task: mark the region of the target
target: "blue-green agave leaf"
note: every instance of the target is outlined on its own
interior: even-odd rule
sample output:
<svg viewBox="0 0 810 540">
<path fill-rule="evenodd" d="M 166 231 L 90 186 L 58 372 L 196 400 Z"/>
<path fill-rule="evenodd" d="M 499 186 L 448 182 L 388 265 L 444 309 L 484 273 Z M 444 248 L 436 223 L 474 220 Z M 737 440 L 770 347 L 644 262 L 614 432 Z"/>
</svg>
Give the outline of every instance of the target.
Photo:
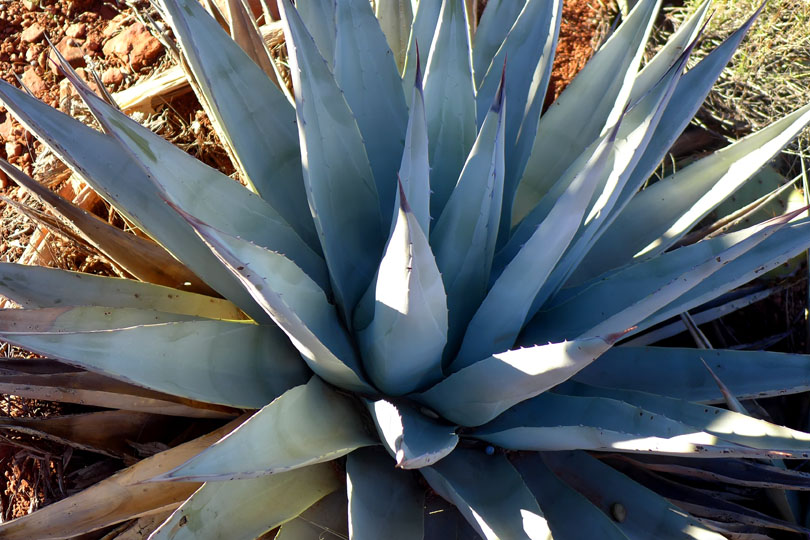
<svg viewBox="0 0 810 540">
<path fill-rule="evenodd" d="M 510 261 L 540 223 L 547 218 L 557 203 L 572 186 L 573 181 L 584 171 L 590 169 L 590 174 L 599 176 L 595 190 L 587 197 L 588 212 L 577 232 L 575 243 L 568 250 L 564 259 L 556 269 L 549 284 L 535 301 L 535 305 L 541 305 L 562 283 L 598 237 L 614 213 L 614 208 L 627 181 L 644 151 L 673 93 L 677 87 L 691 50 L 691 45 L 681 55 L 676 63 L 636 102 L 630 104 L 612 128 L 588 147 L 551 188 L 549 192 L 540 202 L 519 224 L 512 233 L 507 244 L 499 251 L 496 265 L 496 269 Z"/>
<path fill-rule="evenodd" d="M 377 189 L 358 125 L 343 95 L 290 0 L 279 2 L 282 13 L 296 100 L 296 109 L 307 194 L 328 267 L 336 299 L 346 321 L 351 321 L 351 312 L 373 278 L 385 240 L 381 233 L 389 223 L 382 220 Z"/>
<path fill-rule="evenodd" d="M 530 318 L 563 285 L 604 230 L 606 225 L 611 219 L 623 188 L 645 148 L 666 105 L 676 87 L 691 50 L 691 46 L 681 56 L 678 61 L 655 86 L 624 114 L 617 128 L 616 142 L 611 149 L 607 169 L 591 201 L 588 212 L 567 251 L 542 288 L 536 293 L 529 314 Z M 512 240 L 519 240 L 523 228 L 534 216 L 534 210 L 520 225 Z M 563 187 L 555 185 L 550 195 Z M 545 199 L 535 210 L 544 206 Z"/>
<path fill-rule="evenodd" d="M 554 474 L 563 481 L 572 486 L 605 514 L 612 516 L 617 527 L 630 539 L 644 540 L 651 538 L 665 538 L 675 540 L 723 540 L 725 537 L 708 529 L 685 512 L 654 492 L 642 486 L 616 470 L 581 451 L 576 452 L 544 453 L 543 458 Z"/>
<path fill-rule="evenodd" d="M 413 397 L 438 412 L 441 416 L 462 426 L 477 426 L 488 422 L 514 405 L 539 394 L 566 380 L 590 363 L 609 348 L 616 337 L 612 337 L 607 340 L 600 338 L 583 339 L 508 351 L 490 356 L 452 374 L 430 389 Z"/>
<path fill-rule="evenodd" d="M 351 399 L 336 392 L 315 376 L 307 384 L 293 387 L 264 407 L 236 430 L 184 464 L 154 479 L 156 481 L 210 481 L 257 477 L 296 469 L 332 460 L 347 454 L 360 447 L 376 444 L 376 440 L 367 433 L 357 404 Z"/>
<path fill-rule="evenodd" d="M 149 179 L 146 173 L 115 140 L 88 127 L 5 83 L 0 82 L 0 97 L 7 108 L 89 184 L 129 220 L 150 235 L 210 285 L 253 317 L 262 320 L 267 320 L 266 316 L 228 271 L 221 266 L 184 220 L 161 201 L 158 189 Z M 206 204 L 218 215 L 213 219 L 241 226 L 248 219 L 261 221 L 263 229 L 270 229 L 268 216 L 244 211 L 245 206 L 235 201 L 253 196 L 261 205 L 261 200 L 228 178 L 155 136 L 163 143 L 187 157 L 195 164 L 192 169 L 186 168 L 182 179 L 190 184 L 188 191 L 195 194 L 194 210 L 199 215 L 207 215 Z M 222 200 L 234 201 L 233 205 L 215 204 Z M 188 174 L 189 170 L 206 173 L 204 175 Z M 218 174 L 225 178 L 222 183 L 216 181 Z M 256 230 L 252 227 L 245 227 L 246 231 Z M 155 135 L 146 130 L 150 137 Z M 204 168 L 196 171 L 197 166 Z"/>
<path fill-rule="evenodd" d="M 695 11 L 667 40 L 663 47 L 645 65 L 637 74 L 629 99 L 631 103 L 639 100 L 676 64 L 680 62 L 680 58 L 691 46 L 699 36 L 710 5 L 710 0 L 705 0 Z"/>
<path fill-rule="evenodd" d="M 414 86 L 419 66 L 419 48 L 424 52 L 429 53 L 434 39 L 442 6 L 442 0 L 420 0 L 415 6 L 414 19 L 409 38 L 405 64 L 402 72 L 403 78 L 403 87 L 408 106 L 411 106 L 411 95 L 410 91 Z"/>
<path fill-rule="evenodd" d="M 469 156 L 457 184 L 431 234 L 431 242 L 448 297 L 449 321 L 448 341 L 450 349 L 456 348 L 470 319 L 486 294 L 496 244 L 503 189 L 505 95 L 501 85 L 501 90 L 496 97 Z"/>
<path fill-rule="evenodd" d="M 335 79 L 355 117 L 364 143 L 376 184 L 383 221 L 387 223 L 393 207 L 397 186 L 396 177 L 403 153 L 405 133 L 408 122 L 408 111 L 402 86 L 395 60 L 369 2 L 365 0 L 340 0 L 336 5 L 337 30 L 334 71 Z"/>
<path fill-rule="evenodd" d="M 391 49 L 399 74 L 404 69 L 408 44 L 412 28 L 415 8 L 412 0 L 376 0 L 375 5 L 375 15 Z"/>
<path fill-rule="evenodd" d="M 488 0 L 474 35 L 473 48 L 473 70 L 476 89 L 480 87 L 485 76 L 493 63 L 493 59 L 503 43 L 525 5 L 528 0 Z"/>
<path fill-rule="evenodd" d="M 31 309 L 2 309 L 0 320 L 3 329 L 8 332 L 29 333 L 87 332 L 113 330 L 137 326 L 173 322 L 203 320 L 193 315 L 163 312 L 150 308 L 141 309 L 128 307 L 114 308 L 91 305 L 89 306 L 65 306 Z M 247 321 L 232 324 L 246 324 L 246 326 L 255 326 Z"/>
<path fill-rule="evenodd" d="M 333 305 L 329 303 L 323 289 L 292 262 L 282 255 L 212 228 L 186 214 L 184 215 L 222 263 L 234 273 L 256 301 L 282 330 L 287 334 L 312 370 L 330 383 L 359 392 L 370 392 L 374 390 L 363 379 L 357 355 L 348 333 L 343 326 Z"/>
<path fill-rule="evenodd" d="M 347 518 L 347 496 L 345 490 L 338 490 L 326 496 L 296 518 L 282 525 L 274 540 L 333 540 L 349 538 Z"/>
<path fill-rule="evenodd" d="M 482 124 L 490 104 L 498 90 L 503 64 L 507 63 L 506 91 L 510 100 L 510 110 L 507 116 L 507 144 L 511 152 L 525 123 L 527 133 L 523 134 L 529 141 L 526 151 L 530 151 L 549 80 L 561 17 L 561 1 L 516 0 L 513 4 L 521 7 L 514 24 L 503 37 L 484 70 L 481 81 L 477 81 L 477 111 L 478 125 Z M 533 119 L 526 116 L 533 109 Z M 478 44 L 478 34 L 476 34 L 476 48 Z M 474 48 L 473 59 L 477 52 Z"/>
<path fill-rule="evenodd" d="M 578 269 L 571 277 L 571 282 L 579 283 L 626 262 L 626 258 L 613 258 L 612 251 L 615 245 L 609 246 L 609 242 L 613 220 L 618 219 L 623 210 L 653 173 L 670 148 L 702 104 L 706 96 L 735 51 L 747 31 L 753 23 L 759 12 L 758 10 L 750 19 L 707 56 L 696 66 L 688 71 L 681 79 L 644 153 L 623 189 L 612 216 L 605 225 L 605 236 L 596 242 Z"/>
<path fill-rule="evenodd" d="M 430 176 L 429 153 L 425 107 L 422 83 L 421 69 L 417 67 L 415 82 L 412 92 L 412 98 L 403 154 L 399 170 L 399 179 L 407 201 L 416 219 L 425 235 L 430 235 Z"/>
<path fill-rule="evenodd" d="M 513 257 L 491 287 L 468 326 L 458 355 L 451 366 L 453 370 L 461 369 L 489 355 L 511 348 L 524 325 L 535 298 L 580 227 L 591 199 L 612 153 L 615 142 L 615 129 L 608 138 L 603 139 L 585 166 L 577 171 L 573 179 L 557 200 L 551 210 Z"/>
<path fill-rule="evenodd" d="M 679 417 L 651 413 L 638 406 L 607 398 L 568 396 L 547 392 L 511 408 L 492 421 L 476 429 L 470 435 L 510 450 L 544 451 L 585 450 L 612 451 L 652 454 L 710 457 L 764 457 L 770 453 L 766 450 L 759 450 L 724 440 L 722 436 L 705 432 L 710 427 L 682 422 Z"/>
<path fill-rule="evenodd" d="M 382 449 L 375 447 L 357 449 L 348 456 L 346 464 L 346 473 L 348 497 L 348 508 L 350 539 L 355 540 L 378 540 L 382 538 L 394 540 L 421 540 L 423 536 L 423 519 L 424 489 L 420 488 L 412 472 L 399 470 L 394 467 L 391 458 Z"/>
<path fill-rule="evenodd" d="M 252 540 L 294 518 L 325 496 L 341 487 L 341 483 L 333 467 L 328 464 L 317 464 L 283 473 L 226 482 L 206 482 L 149 536 L 151 540 L 196 540 L 202 538 L 227 538 L 235 540 Z"/>
<path fill-rule="evenodd" d="M 793 212 L 757 226 L 680 249 L 644 263 L 638 264 L 560 296 L 559 302 L 548 309 L 537 314 L 527 326 L 521 337 L 522 342 L 542 343 L 560 336 L 617 332 L 635 327 L 634 331 L 648 327 L 653 315 L 660 320 L 664 311 L 671 316 L 690 309 L 693 305 L 674 312 L 674 306 L 684 306 L 691 293 L 704 299 L 702 303 L 722 294 L 764 270 L 763 262 L 784 262 L 786 254 L 796 250 L 795 244 L 800 243 L 807 233 L 800 225 L 784 226 L 800 212 Z M 729 281 L 713 280 L 711 288 L 697 288 L 705 281 L 718 274 Z M 766 255 L 768 249 L 778 251 L 776 256 Z M 731 272 L 744 275 L 742 279 L 737 275 L 730 279 Z M 575 316 L 570 315 L 576 306 L 580 307 Z M 786 228 L 784 235 L 778 235 L 781 228 Z M 784 236 L 793 241 L 786 244 Z M 754 255 L 744 257 L 750 250 Z"/>
<path fill-rule="evenodd" d="M 588 384 L 621 389 L 643 391 L 694 402 L 723 403 L 723 397 L 717 385 L 700 360 L 705 361 L 738 399 L 754 399 L 810 391 L 810 359 L 809 355 L 764 351 L 708 350 L 677 348 L 622 346 L 613 348 L 576 375 L 573 379 Z"/>
<path fill-rule="evenodd" d="M 370 324 L 357 335 L 366 372 L 377 388 L 388 395 L 403 395 L 436 383 L 442 376 L 442 352 L 447 341 L 448 327 L 447 300 L 442 280 L 427 239 L 404 197 L 403 192 L 397 198 L 399 208 L 395 226 L 385 250 L 376 278 L 374 315 Z"/>
<path fill-rule="evenodd" d="M 630 294 L 633 289 L 626 280 L 636 279 L 639 286 L 648 288 L 648 292 L 676 274 L 694 266 L 745 238 L 755 228 L 749 228 L 689 245 L 613 272 L 606 273 L 598 279 L 577 286 L 562 290 L 547 309 L 552 310 L 571 301 L 588 289 L 597 294 L 603 294 L 602 287 L 609 283 L 618 286 L 614 291 L 621 295 Z M 732 268 L 720 270 L 672 305 L 690 305 L 675 314 L 681 313 L 725 294 L 730 290 L 772 269 L 799 253 L 806 244 L 807 236 L 810 232 L 807 219 L 800 219 L 790 224 L 747 254 L 742 256 Z M 723 285 L 726 278 L 734 283 L 727 288 Z M 695 303 L 697 298 L 709 298 L 702 302 Z M 607 294 L 602 300 L 611 297 Z M 723 287 L 717 294 L 718 287 Z M 672 310 L 668 305 L 666 311 Z"/>
<path fill-rule="evenodd" d="M 334 69 L 337 27 L 336 26 L 336 0 L 296 0 L 296 8 L 307 30 L 312 37 L 320 54 L 327 63 L 330 69 Z"/>
<path fill-rule="evenodd" d="M 119 142 L 124 151 L 136 162 L 158 189 L 158 195 L 191 214 L 222 230 L 238 234 L 261 245 L 283 252 L 309 272 L 316 276 L 325 269 L 320 252 L 306 244 L 277 211 L 262 199 L 217 170 L 209 167 L 132 119 L 96 95 L 82 80 L 64 59 L 59 57 L 67 77 L 106 132 Z M 224 199 L 233 201 L 225 209 L 217 202 Z"/>
<path fill-rule="evenodd" d="M 181 397 L 242 408 L 258 408 L 289 388 L 306 380 L 309 372 L 286 337 L 278 328 L 253 324 L 210 320 L 188 320 L 188 316 L 133 309 L 86 307 L 82 308 L 50 308 L 31 310 L 5 310 L 0 317 L 0 333 L 4 340 L 50 357 L 144 387 Z"/>
<path fill-rule="evenodd" d="M 24 308 L 41 308 L 67 306 L 105 306 L 119 308 L 136 308 L 208 318 L 237 320 L 245 318 L 240 310 L 229 301 L 152 284 L 126 279 L 100 276 L 51 268 L 23 265 L 12 263 L 0 263 L 0 294 Z"/>
<path fill-rule="evenodd" d="M 636 166 L 677 86 L 692 50 L 691 45 L 686 50 L 658 82 L 654 85 L 623 115 L 616 142 L 611 173 L 601 186 L 581 230 L 559 269 L 564 272 L 565 277 L 559 279 L 557 284 L 561 285 L 603 232 L 614 213 L 615 206 L 632 171 Z"/>
<path fill-rule="evenodd" d="M 426 66 L 424 82 L 424 94 L 427 119 L 431 172 L 431 215 L 435 218 L 440 216 L 449 199 L 476 139 L 476 114 L 475 91 L 473 82 L 468 24 L 464 0 L 443 0 L 442 6 Z"/>
<path fill-rule="evenodd" d="M 499 232 L 499 246 L 508 239 L 512 221 L 512 205 L 519 181 L 522 176 L 532 150 L 550 78 L 562 14 L 562 0 L 528 0 L 502 45 L 494 57 L 487 73 L 478 90 L 477 99 L 479 124 L 483 122 L 489 104 L 497 92 L 502 66 L 506 63 L 505 91 L 509 98 L 509 107 L 505 117 L 505 171 L 503 204 Z"/>
<path fill-rule="evenodd" d="M 593 185 L 594 187 L 582 203 L 588 205 L 592 202 L 595 191 L 609 176 L 615 153 L 614 147 L 620 126 L 616 125 L 614 128 L 594 142 L 555 183 L 551 190 L 531 212 L 513 230 L 509 239 L 505 245 L 499 247 L 494 260 L 492 274 L 497 277 L 503 270 L 517 255 L 555 208 L 560 200 L 567 198 L 565 194 L 570 189 L 581 189 L 583 180 L 587 179 L 584 185 Z"/>
<path fill-rule="evenodd" d="M 584 538 L 611 540 L 627 540 L 628 538 L 610 517 L 606 515 L 572 487 L 555 476 L 545 464 L 539 454 L 524 453 L 512 460 L 512 464 L 522 476 L 527 486 L 535 497 L 548 521 L 554 540 L 580 540 Z"/>
<path fill-rule="evenodd" d="M 589 397 L 605 397 L 637 406 L 651 413 L 663 415 L 715 436 L 720 439 L 746 447 L 760 450 L 767 458 L 807 458 L 810 454 L 810 434 L 780 426 L 742 414 L 711 406 L 653 394 L 628 390 L 611 389 L 572 382 L 568 382 L 559 390 L 569 395 Z M 701 450 L 695 457 L 703 455 Z"/>
<path fill-rule="evenodd" d="M 380 437 L 386 448 L 395 458 L 397 467 L 405 469 L 413 469 L 431 465 L 443 458 L 453 451 L 459 440 L 454 427 L 433 420 L 408 404 L 380 399 L 366 402 Z"/>
<path fill-rule="evenodd" d="M 196 0 L 162 0 L 167 18 L 194 78 L 206 111 L 248 185 L 275 209 L 309 245 L 318 250 L 319 244 L 304 189 L 299 146 L 295 123 L 295 112 L 284 94 L 259 66 L 230 38 Z"/>
<path fill-rule="evenodd" d="M 520 540 L 550 539 L 548 525 L 535 499 L 519 474 L 503 455 L 488 456 L 482 452 L 465 449 L 458 449 L 449 456 L 433 466 L 419 470 L 434 490 L 447 500 L 453 503 L 480 535 L 487 540 L 496 540 L 504 538 Z M 487 482 L 480 482 L 483 477 Z"/>
<path fill-rule="evenodd" d="M 605 223 L 611 220 L 614 208 L 627 181 L 645 149 L 666 106 L 676 88 L 691 51 L 690 46 L 657 83 L 623 114 L 617 129 L 616 142 L 613 148 L 609 166 L 591 202 L 589 212 L 572 245 L 550 279 L 544 290 L 535 301 L 535 308 L 540 305 L 563 284 L 571 272 L 576 267 L 595 241 L 603 232 Z M 522 236 L 521 231 L 527 224 L 531 225 L 536 211 L 544 206 L 544 200 L 519 226 L 514 236 L 516 240 Z M 556 194 L 568 186 L 555 184 L 549 195 Z"/>
<path fill-rule="evenodd" d="M 711 301 L 720 296 L 783 264 L 805 250 L 810 239 L 810 229 L 804 225 L 808 222 L 804 218 L 801 222 L 797 220 L 784 234 L 777 233 L 772 240 L 768 240 L 756 247 L 733 263 L 726 266 L 673 302 L 641 322 L 635 332 L 641 331 L 679 314 Z"/>
<path fill-rule="evenodd" d="M 761 130 L 680 170 L 637 194 L 627 205 L 594 247 L 595 267 L 591 272 L 610 269 L 632 259 L 646 259 L 662 253 L 676 242 L 713 209 L 738 189 L 772 158 L 810 122 L 810 104 Z"/>
<path fill-rule="evenodd" d="M 104 112 L 111 113 L 109 117 L 100 112 L 101 120 L 134 156 L 160 188 L 160 194 L 185 212 L 202 220 L 214 227 L 286 255 L 316 281 L 325 282 L 326 266 L 319 252 L 311 249 L 274 210 L 260 199 L 220 173 L 208 168 L 200 162 L 110 107 Z M 194 182 L 183 181 L 203 171 L 191 163 L 205 167 L 205 171 L 219 174 L 217 181 L 199 174 Z M 216 209 L 226 206 L 239 210 L 226 212 Z M 232 201 L 229 205 L 217 204 L 223 200 Z M 179 159 L 177 152 L 189 159 Z M 96 104 L 106 107 L 100 100 Z M 230 196 L 234 199 L 223 199 Z"/>
<path fill-rule="evenodd" d="M 523 219 L 550 189 L 553 184 L 587 147 L 618 121 L 626 106 L 649 33 L 660 5 L 660 0 L 641 0 L 625 20 L 541 118 L 530 156 L 516 192 L 512 218 L 513 225 Z M 571 125 L 579 126 L 577 130 L 568 129 Z"/>
</svg>

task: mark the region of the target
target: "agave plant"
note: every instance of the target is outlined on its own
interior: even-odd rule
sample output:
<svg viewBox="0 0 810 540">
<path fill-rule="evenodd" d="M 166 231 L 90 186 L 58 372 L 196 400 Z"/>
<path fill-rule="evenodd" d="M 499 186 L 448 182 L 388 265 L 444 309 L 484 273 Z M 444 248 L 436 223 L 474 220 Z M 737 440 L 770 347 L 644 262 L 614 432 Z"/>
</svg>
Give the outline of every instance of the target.
<svg viewBox="0 0 810 540">
<path fill-rule="evenodd" d="M 34 193 L 132 280 L 9 264 L 0 265 L 1 292 L 23 307 L 0 312 L 2 339 L 87 371 L 7 364 L 3 381 L 17 390 L 145 414 L 227 419 L 251 411 L 208 435 L 160 452 L 78 494 L 0 527 L 3 538 L 63 538 L 139 517 L 171 512 L 149 538 L 254 538 L 276 529 L 276 540 L 349 536 L 354 539 L 537 538 L 761 538 L 772 528 L 802 532 L 800 524 L 749 509 L 655 474 L 666 470 L 768 488 L 789 514 L 793 501 L 780 488 L 807 489 L 807 476 L 779 464 L 810 455 L 810 435 L 749 415 L 740 400 L 802 391 L 809 386 L 806 356 L 613 344 L 723 295 L 810 247 L 810 221 L 793 212 L 753 227 L 680 247 L 679 240 L 774 156 L 810 121 L 809 106 L 656 182 L 648 181 L 738 45 L 753 19 L 696 66 L 684 70 L 709 2 L 640 70 L 641 57 L 661 1 L 641 0 L 552 107 L 542 110 L 560 23 L 560 0 L 490 0 L 475 30 L 461 0 L 297 0 L 279 0 L 294 91 L 288 91 L 240 1 L 230 1 L 233 40 L 195 0 L 161 0 L 160 11 L 171 28 L 191 82 L 229 153 L 244 185 L 186 155 L 97 96 L 63 63 L 64 69 L 102 128 L 99 132 L 2 83 L 0 93 L 4 105 L 143 235 L 121 232 L 70 206 L 7 163 L 1 169 Z M 605 463 L 606 453 L 625 456 L 623 473 Z M 88 428 L 77 425 L 65 440 L 80 440 Z"/>
</svg>

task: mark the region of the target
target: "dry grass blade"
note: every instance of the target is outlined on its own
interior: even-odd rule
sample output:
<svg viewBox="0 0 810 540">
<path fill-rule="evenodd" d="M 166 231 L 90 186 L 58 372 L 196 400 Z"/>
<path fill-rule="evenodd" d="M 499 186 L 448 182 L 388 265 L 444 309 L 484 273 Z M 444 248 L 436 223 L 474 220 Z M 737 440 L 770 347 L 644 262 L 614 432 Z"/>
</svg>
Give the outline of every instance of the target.
<svg viewBox="0 0 810 540">
<path fill-rule="evenodd" d="M 131 519 L 165 512 L 177 507 L 199 487 L 201 483 L 142 483 L 178 466 L 193 457 L 230 432 L 247 419 L 246 415 L 209 434 L 148 458 L 66 499 L 57 502 L 34 513 L 0 525 L 0 537 L 6 540 L 29 540 L 33 538 L 40 540 L 69 538 Z"/>
<path fill-rule="evenodd" d="M 144 540 L 171 515 L 172 512 L 166 512 L 144 517 L 123 524 L 101 538 L 100 540 Z"/>
<path fill-rule="evenodd" d="M 37 374 L 8 370 L 0 374 L 0 394 L 18 396 L 30 399 L 35 399 L 117 409 L 163 415 L 195 418 L 228 419 L 237 415 L 238 411 L 225 407 L 192 401 L 146 389 L 94 373 L 83 371 Z M 6 368 L 5 363 L 1 363 L 0 368 Z"/>
<path fill-rule="evenodd" d="M 98 453 L 119 459 L 134 453 L 126 441 L 148 440 L 157 429 L 165 423 L 160 417 L 147 413 L 127 411 L 103 411 L 91 413 L 43 418 L 39 417 L 25 418 L 0 418 L 0 430 L 10 430 L 45 439 L 78 449 Z"/>
<path fill-rule="evenodd" d="M 231 35 L 235 41 L 246 53 L 268 76 L 276 85 L 285 91 L 286 87 L 282 84 L 275 65 L 262 35 L 253 18 L 246 8 L 242 0 L 227 0 L 231 25 Z"/>
<path fill-rule="evenodd" d="M 216 296 L 215 292 L 161 247 L 153 242 L 125 232 L 102 221 L 92 214 L 67 201 L 29 177 L 7 162 L 0 160 L 0 168 L 16 183 L 29 191 L 64 221 L 69 224 L 68 230 L 74 229 L 82 239 L 132 275 L 143 281 L 182 289 L 187 291 Z"/>
<path fill-rule="evenodd" d="M 0 201 L 9 206 L 19 213 L 38 225 L 40 228 L 58 236 L 87 252 L 100 256 L 112 269 L 118 276 L 132 279 L 133 276 L 117 265 L 113 261 L 109 260 L 80 234 L 70 224 L 42 211 L 4 196 L 0 195 Z"/>
<path fill-rule="evenodd" d="M 214 18 L 222 28 L 227 31 L 229 27 L 229 23 L 223 14 L 223 10 L 221 8 L 221 3 L 213 0 L 202 0 L 201 3 L 205 8 Z"/>
<path fill-rule="evenodd" d="M 799 175 L 778 188 L 743 207 L 729 215 L 724 217 L 705 227 L 696 230 L 686 235 L 678 242 L 673 247 L 673 249 L 693 244 L 701 240 L 708 239 L 724 234 L 753 214 L 768 204 L 786 193 L 789 189 L 793 188 L 802 175 Z"/>
</svg>

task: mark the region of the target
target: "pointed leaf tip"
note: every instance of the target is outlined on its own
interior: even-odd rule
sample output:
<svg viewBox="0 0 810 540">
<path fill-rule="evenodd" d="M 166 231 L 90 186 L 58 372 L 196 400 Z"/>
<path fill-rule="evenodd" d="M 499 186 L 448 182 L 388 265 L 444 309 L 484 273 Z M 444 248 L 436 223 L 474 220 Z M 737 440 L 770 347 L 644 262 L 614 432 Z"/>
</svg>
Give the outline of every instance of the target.
<svg viewBox="0 0 810 540">
<path fill-rule="evenodd" d="M 503 106 L 505 95 L 505 80 L 506 72 L 507 58 L 505 58 L 504 61 L 500 83 L 491 107 L 491 110 L 496 113 L 500 113 Z"/>
<path fill-rule="evenodd" d="M 408 202 L 399 174 L 397 174 L 397 180 L 399 192 L 400 200 L 400 205 L 403 211 L 407 213 L 412 213 L 412 210 Z"/>
<path fill-rule="evenodd" d="M 415 40 L 416 54 L 416 66 L 415 83 L 415 87 L 422 91 L 423 85 L 423 77 L 421 65 L 421 58 L 419 48 L 418 40 Z"/>
</svg>

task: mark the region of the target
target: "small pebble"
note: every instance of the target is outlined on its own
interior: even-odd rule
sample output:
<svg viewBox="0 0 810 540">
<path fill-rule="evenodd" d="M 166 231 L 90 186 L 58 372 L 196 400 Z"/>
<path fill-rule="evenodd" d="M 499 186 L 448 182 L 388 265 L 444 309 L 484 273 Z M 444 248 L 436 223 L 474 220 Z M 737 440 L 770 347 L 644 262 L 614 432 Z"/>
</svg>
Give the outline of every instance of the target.
<svg viewBox="0 0 810 540">
<path fill-rule="evenodd" d="M 8 142 L 5 146 L 6 153 L 8 157 L 16 157 L 21 155 L 23 151 L 23 147 L 20 143 L 14 142 Z"/>
</svg>

